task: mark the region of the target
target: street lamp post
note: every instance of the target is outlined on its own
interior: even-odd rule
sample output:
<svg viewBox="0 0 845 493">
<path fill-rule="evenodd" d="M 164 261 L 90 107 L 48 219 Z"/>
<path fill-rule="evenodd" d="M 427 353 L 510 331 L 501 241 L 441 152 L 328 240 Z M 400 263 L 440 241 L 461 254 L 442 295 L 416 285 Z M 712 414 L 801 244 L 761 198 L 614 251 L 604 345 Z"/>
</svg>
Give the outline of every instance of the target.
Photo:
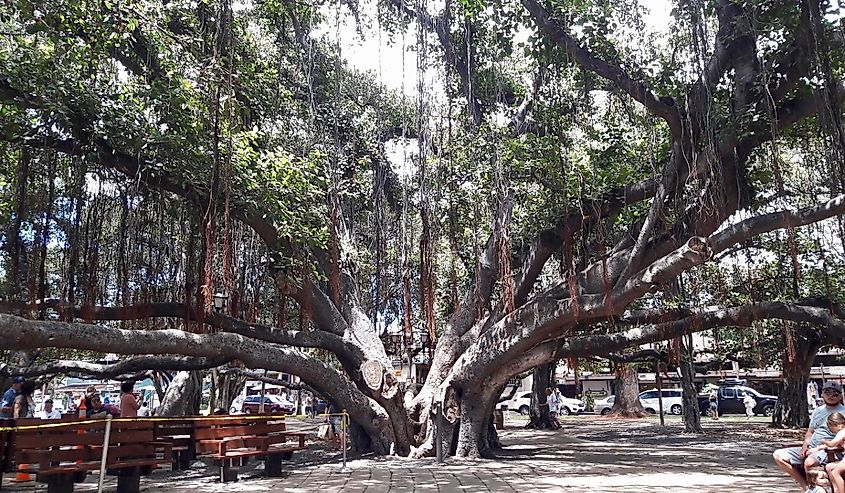
<svg viewBox="0 0 845 493">
<path fill-rule="evenodd" d="M 429 333 L 426 331 L 421 334 L 421 341 L 422 347 L 428 350 L 429 364 L 431 363 L 431 338 Z"/>
<path fill-rule="evenodd" d="M 401 348 L 402 336 L 399 334 L 392 334 L 389 336 L 390 346 L 390 352 L 393 354 L 401 354 Z"/>
</svg>

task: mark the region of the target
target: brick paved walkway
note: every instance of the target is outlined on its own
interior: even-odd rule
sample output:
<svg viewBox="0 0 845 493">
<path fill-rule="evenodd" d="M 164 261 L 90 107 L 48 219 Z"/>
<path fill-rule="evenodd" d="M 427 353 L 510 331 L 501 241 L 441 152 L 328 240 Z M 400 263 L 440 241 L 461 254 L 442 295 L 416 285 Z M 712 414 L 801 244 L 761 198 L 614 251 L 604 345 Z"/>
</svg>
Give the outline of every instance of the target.
<svg viewBox="0 0 845 493">
<path fill-rule="evenodd" d="M 565 420 L 565 429 L 555 432 L 511 428 L 502 432 L 502 440 L 507 446 L 502 457 L 496 461 L 451 459 L 439 465 L 432 459 L 412 461 L 399 458 L 380 458 L 351 460 L 346 471 L 341 471 L 340 456 L 307 455 L 288 467 L 290 474 L 285 478 L 263 479 L 260 468 L 243 474 L 240 482 L 221 484 L 215 480 L 214 469 L 197 469 L 186 472 L 159 471 L 142 480 L 142 491 L 185 493 L 281 492 L 302 493 L 365 492 L 369 493 L 482 492 L 540 491 L 547 492 L 655 492 L 725 493 L 729 491 L 798 492 L 798 488 L 776 469 L 771 461 L 771 450 L 791 436 L 777 437 L 761 423 L 704 423 L 711 430 L 705 435 L 684 435 L 677 424 L 662 430 L 651 421 L 618 421 L 583 416 Z M 10 492 L 47 491 L 42 485 L 30 484 L 11 487 Z M 92 476 L 76 490 L 86 492 L 96 491 L 96 476 Z M 115 483 L 110 477 L 106 491 L 115 492 Z"/>
</svg>

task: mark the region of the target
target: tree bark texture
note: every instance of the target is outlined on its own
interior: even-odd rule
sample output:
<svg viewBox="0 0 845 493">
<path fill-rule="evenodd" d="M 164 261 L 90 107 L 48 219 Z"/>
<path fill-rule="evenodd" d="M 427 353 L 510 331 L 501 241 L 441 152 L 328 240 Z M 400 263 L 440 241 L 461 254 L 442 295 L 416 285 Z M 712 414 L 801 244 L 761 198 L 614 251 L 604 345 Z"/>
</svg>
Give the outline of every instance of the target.
<svg viewBox="0 0 845 493">
<path fill-rule="evenodd" d="M 156 415 L 163 416 L 175 416 L 198 415 L 200 410 L 202 387 L 202 378 L 199 371 L 180 371 L 174 377 L 168 386 L 163 399 L 156 411 Z"/>
<path fill-rule="evenodd" d="M 685 432 L 690 433 L 702 433 L 701 420 L 701 415 L 698 400 L 698 393 L 694 383 L 695 371 L 693 362 L 692 343 L 692 336 L 684 336 L 686 343 L 682 345 L 680 362 L 681 380 L 683 391 L 683 402 L 684 424 Z"/>
<path fill-rule="evenodd" d="M 615 370 L 616 377 L 615 382 L 615 400 L 610 415 L 629 418 L 639 418 L 644 417 L 646 413 L 639 399 L 639 388 L 638 375 L 635 368 L 629 364 L 620 363 L 616 365 Z"/>
<path fill-rule="evenodd" d="M 536 366 L 532 373 L 532 394 L 530 410 L 530 419 L 526 427 L 530 428 L 547 429 L 551 429 L 552 425 L 550 419 L 549 408 L 546 404 L 547 400 L 545 389 L 549 387 L 554 388 L 554 374 L 556 366 L 556 362 L 552 362 Z"/>
<path fill-rule="evenodd" d="M 790 428 L 806 428 L 809 424 L 809 414 L 806 389 L 809 378 L 809 372 L 821 343 L 819 334 L 816 330 L 811 329 L 795 333 L 795 351 L 794 358 L 790 359 L 789 351 L 785 352 L 782 371 L 783 377 L 779 391 L 777 404 L 772 415 L 772 425 L 777 427 Z"/>
</svg>

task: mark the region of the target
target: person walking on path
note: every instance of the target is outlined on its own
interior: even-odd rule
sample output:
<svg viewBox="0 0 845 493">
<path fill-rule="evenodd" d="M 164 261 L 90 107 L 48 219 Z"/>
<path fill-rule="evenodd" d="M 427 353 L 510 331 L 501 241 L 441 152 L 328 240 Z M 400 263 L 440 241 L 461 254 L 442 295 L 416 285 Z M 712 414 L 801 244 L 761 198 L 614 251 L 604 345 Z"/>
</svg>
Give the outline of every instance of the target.
<svg viewBox="0 0 845 493">
<path fill-rule="evenodd" d="M 708 413 L 713 420 L 719 420 L 718 405 L 718 398 L 716 390 L 712 390 L 709 397 L 709 406 Z"/>
<path fill-rule="evenodd" d="M 842 404 L 842 388 L 837 382 L 829 381 L 824 384 L 821 394 L 824 404 L 814 410 L 810 418 L 810 422 L 801 447 L 790 447 L 778 449 L 773 452 L 773 457 L 775 464 L 801 486 L 804 491 L 808 491 L 809 485 L 806 479 L 796 467 L 805 464 L 814 465 L 819 459 L 810 454 L 811 449 L 818 446 L 825 440 L 831 440 L 836 436 L 828 426 L 828 417 L 834 413 L 845 413 L 845 408 Z"/>
<path fill-rule="evenodd" d="M 756 400 L 747 391 L 743 399 L 743 403 L 745 407 L 745 412 L 748 420 L 755 415 L 753 410 L 756 405 Z"/>
</svg>

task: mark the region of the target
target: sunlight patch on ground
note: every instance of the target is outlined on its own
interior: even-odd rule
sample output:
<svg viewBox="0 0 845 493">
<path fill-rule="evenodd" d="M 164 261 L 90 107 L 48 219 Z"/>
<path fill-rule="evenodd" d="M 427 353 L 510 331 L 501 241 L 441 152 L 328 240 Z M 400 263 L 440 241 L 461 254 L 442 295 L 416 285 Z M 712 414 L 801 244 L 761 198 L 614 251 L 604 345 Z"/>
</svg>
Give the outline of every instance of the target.
<svg viewBox="0 0 845 493">
<path fill-rule="evenodd" d="M 665 472 L 663 473 L 641 474 L 609 475 L 593 474 L 581 476 L 546 477 L 534 481 L 561 487 L 571 487 L 575 486 L 592 488 L 611 487 L 665 487 L 672 484 L 682 492 L 682 489 L 706 486 L 729 485 L 736 483 L 736 476 L 689 472 L 682 474 Z"/>
</svg>

